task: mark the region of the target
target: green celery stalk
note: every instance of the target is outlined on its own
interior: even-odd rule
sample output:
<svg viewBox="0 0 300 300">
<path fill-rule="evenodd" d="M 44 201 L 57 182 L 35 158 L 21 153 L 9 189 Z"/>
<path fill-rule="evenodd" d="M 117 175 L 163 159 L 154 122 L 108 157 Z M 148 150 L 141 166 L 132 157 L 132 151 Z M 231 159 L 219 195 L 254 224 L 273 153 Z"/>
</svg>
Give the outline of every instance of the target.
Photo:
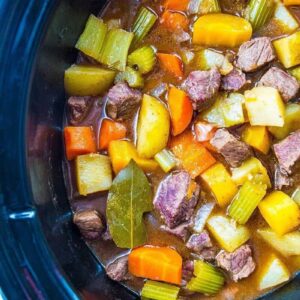
<svg viewBox="0 0 300 300">
<path fill-rule="evenodd" d="M 293 193 L 291 197 L 292 197 L 292 198 L 298 205 L 299 207 L 300 205 L 300 187 L 298 187 Z"/>
<path fill-rule="evenodd" d="M 172 153 L 169 151 L 165 149 L 155 155 L 154 157 L 160 166 L 166 173 L 173 169 L 176 165 L 176 160 Z"/>
<path fill-rule="evenodd" d="M 135 88 L 142 88 L 144 85 L 144 79 L 140 73 L 140 72 L 135 70 L 132 68 L 127 66 L 124 72 L 120 72 L 116 77 L 115 80 L 116 84 L 117 82 L 126 81 L 130 87 Z"/>
<path fill-rule="evenodd" d="M 93 15 L 90 15 L 86 24 L 85 28 L 83 32 L 80 36 L 75 46 L 76 48 L 85 54 L 97 60 L 99 60 L 99 56 L 107 33 L 107 26 L 103 21 L 103 20 L 98 18 Z"/>
<path fill-rule="evenodd" d="M 100 56 L 100 62 L 114 69 L 121 71 L 125 71 L 127 60 L 128 52 L 134 36 L 134 34 L 121 29 L 116 28 L 109 31 L 108 32 L 103 45 Z"/>
<path fill-rule="evenodd" d="M 246 18 L 252 25 L 254 31 L 259 29 L 263 26 L 270 20 L 274 13 L 276 7 L 275 2 L 274 0 L 250 0 L 246 10 Z"/>
<path fill-rule="evenodd" d="M 134 47 L 146 36 L 153 26 L 158 18 L 157 15 L 145 7 L 142 7 L 140 10 L 136 19 L 133 26 L 132 31 L 134 34 L 134 38 L 132 43 L 132 47 Z"/>
<path fill-rule="evenodd" d="M 211 295 L 217 294 L 224 284 L 225 279 L 221 272 L 219 271 L 213 266 L 201 260 L 194 261 L 194 275 L 197 277 L 193 277 L 187 284 L 187 289 L 191 291 L 198 292 L 206 294 Z"/>
<path fill-rule="evenodd" d="M 258 205 L 265 195 L 267 187 L 263 184 L 256 183 L 252 181 L 246 181 L 237 194 L 233 200 L 228 210 L 228 214 L 241 225 L 245 224 L 249 219 Z"/>
<path fill-rule="evenodd" d="M 191 0 L 189 4 L 188 9 L 189 14 L 201 14 L 216 13 L 221 12 L 221 10 L 220 5 L 218 0 Z"/>
<path fill-rule="evenodd" d="M 223 118 L 224 116 L 225 125 L 226 127 L 230 127 L 236 125 L 244 123 L 245 121 L 244 117 L 243 104 L 245 100 L 243 95 L 238 93 L 231 93 L 224 101 L 222 104 Z"/>
<path fill-rule="evenodd" d="M 141 74 L 145 74 L 151 72 L 154 67 L 156 61 L 156 57 L 155 50 L 150 46 L 145 46 L 138 49 L 133 52 L 128 56 L 128 60 L 127 62 L 129 66 L 137 68 Z"/>
<path fill-rule="evenodd" d="M 154 281 L 150 280 L 147 280 L 141 292 L 141 296 L 147 298 L 155 300 L 176 300 L 178 296 L 180 288 L 169 284 Z"/>
</svg>

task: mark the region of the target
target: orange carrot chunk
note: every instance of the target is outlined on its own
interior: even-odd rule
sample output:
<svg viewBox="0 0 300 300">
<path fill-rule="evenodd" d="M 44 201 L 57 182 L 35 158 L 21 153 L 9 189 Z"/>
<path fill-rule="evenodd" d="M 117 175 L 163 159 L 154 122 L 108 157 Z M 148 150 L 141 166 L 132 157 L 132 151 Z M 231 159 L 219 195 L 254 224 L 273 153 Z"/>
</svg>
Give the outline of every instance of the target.
<svg viewBox="0 0 300 300">
<path fill-rule="evenodd" d="M 161 67 L 166 71 L 173 75 L 179 79 L 182 79 L 183 75 L 183 65 L 181 60 L 177 55 L 173 54 L 157 53 L 157 56 L 159 60 Z"/>
<path fill-rule="evenodd" d="M 164 247 L 155 247 L 145 246 L 133 250 L 129 255 L 128 261 L 129 271 L 133 276 L 140 277 L 160 281 L 176 284 L 180 285 L 182 274 L 182 257 L 174 250 L 170 248 Z"/>
<path fill-rule="evenodd" d="M 192 119 L 193 113 L 193 109 L 192 104 L 189 98 L 185 92 L 175 87 L 171 87 L 168 94 L 168 104 L 170 112 L 172 124 L 172 134 L 175 136 L 181 134 L 189 125 Z"/>
<path fill-rule="evenodd" d="M 206 148 L 199 142 L 194 139 L 193 134 L 189 131 L 187 131 L 176 137 L 171 140 L 170 147 L 175 156 L 179 159 L 182 166 L 189 173 L 192 178 L 195 178 L 201 174 L 210 167 L 215 164 L 216 160 Z"/>
<path fill-rule="evenodd" d="M 168 30 L 173 31 L 179 30 L 181 29 L 185 31 L 188 31 L 189 21 L 188 19 L 184 14 L 176 12 L 172 12 L 168 10 L 166 10 L 161 17 L 161 22 Z"/>
<path fill-rule="evenodd" d="M 66 151 L 66 155 L 68 160 L 72 160 L 78 156 L 90 153 L 95 153 L 96 151 L 96 144 L 94 135 L 93 131 L 91 127 L 65 127 L 64 130 L 65 145 Z"/>
<path fill-rule="evenodd" d="M 186 11 L 190 0 L 166 0 L 164 4 L 164 7 L 167 9 L 183 11 Z"/>
<path fill-rule="evenodd" d="M 215 126 L 215 125 L 204 122 L 198 122 L 194 125 L 194 129 L 196 140 L 199 142 L 205 142 L 210 141 L 213 137 L 217 129 Z"/>
<path fill-rule="evenodd" d="M 116 122 L 108 119 L 104 119 L 102 123 L 100 132 L 99 145 L 100 150 L 104 150 L 108 149 L 109 143 L 114 140 L 120 140 L 125 138 L 126 136 L 126 127 L 121 123 Z"/>
</svg>

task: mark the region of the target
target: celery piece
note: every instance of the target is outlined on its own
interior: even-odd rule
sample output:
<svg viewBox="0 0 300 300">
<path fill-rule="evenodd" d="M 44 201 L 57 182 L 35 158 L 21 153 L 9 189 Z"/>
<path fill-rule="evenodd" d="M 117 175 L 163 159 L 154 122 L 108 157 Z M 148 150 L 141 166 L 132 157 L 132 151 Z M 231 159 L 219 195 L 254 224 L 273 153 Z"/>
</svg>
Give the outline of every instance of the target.
<svg viewBox="0 0 300 300">
<path fill-rule="evenodd" d="M 253 180 L 257 175 L 261 175 L 260 178 L 262 184 L 266 184 L 268 186 L 266 187 L 271 187 L 271 182 L 268 173 L 266 169 L 261 162 L 261 161 L 254 157 L 253 157 L 242 163 L 243 164 L 239 167 L 235 168 L 232 169 L 232 180 L 238 185 L 243 185 L 246 181 L 251 180 Z"/>
<path fill-rule="evenodd" d="M 121 29 L 111 29 L 107 34 L 101 51 L 100 58 L 100 62 L 114 69 L 121 71 L 125 71 L 127 61 L 128 51 L 134 36 L 134 34 Z"/>
<path fill-rule="evenodd" d="M 289 103 L 286 105 L 286 109 L 284 117 L 284 126 L 282 127 L 271 127 L 273 126 L 268 127 L 268 129 L 272 134 L 274 136 L 278 139 L 283 139 L 289 135 L 290 133 L 299 129 L 300 129 L 300 105 L 295 103 Z"/>
<path fill-rule="evenodd" d="M 194 275 L 197 277 L 193 277 L 187 284 L 187 289 L 191 291 L 212 295 L 217 294 L 224 284 L 225 280 L 223 274 L 217 269 L 213 266 L 205 262 L 197 259 L 194 263 Z"/>
<path fill-rule="evenodd" d="M 144 85 L 144 79 L 140 73 L 141 72 L 137 71 L 130 67 L 126 67 L 125 71 L 123 72 L 121 72 L 116 76 L 115 81 L 117 83 L 123 81 L 127 82 L 130 87 L 135 88 L 142 88 Z"/>
<path fill-rule="evenodd" d="M 158 300 L 176 300 L 178 296 L 180 288 L 166 283 L 163 283 L 150 280 L 147 280 L 141 292 L 141 296 L 149 299 Z"/>
<path fill-rule="evenodd" d="M 133 34 L 134 32 L 134 38 L 132 43 L 132 47 L 134 47 L 146 36 L 153 26 L 158 18 L 156 14 L 155 14 L 147 8 L 146 7 L 142 7 L 139 12 L 137 17 L 134 23 L 132 29 Z"/>
<path fill-rule="evenodd" d="M 293 16 L 285 5 L 284 5 L 279 1 L 278 1 L 274 15 L 275 22 L 276 21 L 277 21 L 281 27 L 283 31 L 283 33 L 290 33 L 294 31 L 298 28 L 299 28 L 299 25 L 297 21 L 294 16 Z"/>
<path fill-rule="evenodd" d="M 258 205 L 261 200 L 262 200 L 266 193 L 266 185 L 260 184 L 255 183 L 250 181 L 246 181 L 240 189 L 238 193 L 233 200 L 228 210 L 229 217 L 230 216 L 240 224 L 245 224 L 249 219 Z"/>
<path fill-rule="evenodd" d="M 158 163 L 160 166 L 166 173 L 173 169 L 176 165 L 176 160 L 174 156 L 171 152 L 166 149 L 164 149 L 155 155 L 154 158 Z"/>
<path fill-rule="evenodd" d="M 194 14 L 202 14 L 200 15 L 211 13 L 216 13 L 221 12 L 221 10 L 220 5 L 218 0 L 191 0 L 189 4 L 188 9 L 189 14 L 193 15 Z"/>
<path fill-rule="evenodd" d="M 204 49 L 197 52 L 195 58 L 194 63 L 195 61 L 195 66 L 201 69 L 202 70 L 209 70 L 214 67 L 217 67 L 222 75 L 226 75 L 232 71 L 233 70 L 233 66 L 229 61 L 227 57 L 226 57 L 222 54 L 212 50 L 208 49 Z"/>
<path fill-rule="evenodd" d="M 150 46 L 145 46 L 138 49 L 131 53 L 128 57 L 128 65 L 132 67 L 136 67 L 138 69 L 141 74 L 145 74 L 151 71 L 154 67 L 156 60 L 156 56 L 154 48 Z"/>
<path fill-rule="evenodd" d="M 243 104 L 245 100 L 243 95 L 238 93 L 231 93 L 224 101 L 222 104 L 223 118 L 224 116 L 225 125 L 226 127 L 230 127 L 236 125 L 241 124 L 245 122 L 243 107 Z"/>
<path fill-rule="evenodd" d="M 82 52 L 87 55 L 97 60 L 99 60 L 99 56 L 107 33 L 107 26 L 103 21 L 103 20 L 98 18 L 93 15 L 90 15 L 87 22 L 84 30 L 76 44 L 75 47 Z"/>
<path fill-rule="evenodd" d="M 300 205 L 300 187 L 298 187 L 293 193 L 291 197 L 298 205 L 299 207 Z"/>
<path fill-rule="evenodd" d="M 252 25 L 253 30 L 257 30 L 261 28 L 263 26 L 270 20 L 274 13 L 276 7 L 275 2 L 274 0 L 250 0 L 246 10 L 246 18 Z"/>
<path fill-rule="evenodd" d="M 300 67 L 296 67 L 290 70 L 289 71 L 290 74 L 296 78 L 299 83 L 300 81 Z"/>
</svg>

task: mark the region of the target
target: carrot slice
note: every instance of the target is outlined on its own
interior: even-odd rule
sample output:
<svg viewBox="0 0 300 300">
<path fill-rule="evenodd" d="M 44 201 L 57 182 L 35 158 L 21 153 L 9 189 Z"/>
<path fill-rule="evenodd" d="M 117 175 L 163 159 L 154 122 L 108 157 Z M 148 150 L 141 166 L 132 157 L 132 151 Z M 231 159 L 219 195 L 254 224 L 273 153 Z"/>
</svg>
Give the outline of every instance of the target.
<svg viewBox="0 0 300 300">
<path fill-rule="evenodd" d="M 120 140 L 126 137 L 126 127 L 121 123 L 116 122 L 108 119 L 104 119 L 102 123 L 100 133 L 99 142 L 99 146 L 100 150 L 104 150 L 108 149 L 109 143 L 114 140 Z"/>
<path fill-rule="evenodd" d="M 161 17 L 161 22 L 167 29 L 171 31 L 175 31 L 181 29 L 185 31 L 188 31 L 189 21 L 188 19 L 184 14 L 176 12 L 172 12 L 168 10 L 166 10 Z"/>
<path fill-rule="evenodd" d="M 173 10 L 186 11 L 190 0 L 166 0 L 164 4 L 164 6 L 165 8 Z"/>
<path fill-rule="evenodd" d="M 94 135 L 93 131 L 91 127 L 65 127 L 64 130 L 64 134 L 66 151 L 66 155 L 68 160 L 71 160 L 75 158 L 80 155 L 91 153 L 95 153 L 96 151 L 96 144 Z"/>
<path fill-rule="evenodd" d="M 196 140 L 199 142 L 205 142 L 210 141 L 213 137 L 217 129 L 215 126 L 215 125 L 207 123 L 208 122 L 198 122 L 194 125 L 194 129 Z"/>
<path fill-rule="evenodd" d="M 181 60 L 177 55 L 173 54 L 157 53 L 157 56 L 159 60 L 161 67 L 166 71 L 170 73 L 176 77 L 180 79 L 182 79 L 183 75 L 183 65 Z"/>
<path fill-rule="evenodd" d="M 190 123 L 192 119 L 193 113 L 193 109 L 192 104 L 189 98 L 185 92 L 175 87 L 171 87 L 168 94 L 168 103 L 171 117 L 172 125 L 172 134 L 175 136 L 180 134 L 187 128 Z"/>
<path fill-rule="evenodd" d="M 133 275 L 137 277 L 141 277 L 180 285 L 182 274 L 182 257 L 174 250 L 170 248 L 164 247 L 155 247 L 145 246 L 133 250 L 129 255 L 128 260 L 129 272 Z"/>
<path fill-rule="evenodd" d="M 192 178 L 195 178 L 201 174 L 206 170 L 216 163 L 215 159 L 207 149 L 200 143 L 196 141 L 190 131 L 187 131 L 176 137 L 171 140 L 170 147 L 175 156 L 179 159 L 182 166 L 189 173 Z"/>
</svg>

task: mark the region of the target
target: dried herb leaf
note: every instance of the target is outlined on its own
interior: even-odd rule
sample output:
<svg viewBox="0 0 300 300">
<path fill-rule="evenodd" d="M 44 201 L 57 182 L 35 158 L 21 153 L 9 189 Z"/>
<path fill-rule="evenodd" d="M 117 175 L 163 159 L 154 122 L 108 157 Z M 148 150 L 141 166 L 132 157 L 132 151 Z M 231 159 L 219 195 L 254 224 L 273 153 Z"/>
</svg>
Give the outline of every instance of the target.
<svg viewBox="0 0 300 300">
<path fill-rule="evenodd" d="M 106 210 L 108 226 L 113 239 L 117 246 L 121 248 L 132 248 L 144 244 L 146 241 L 146 232 L 143 220 L 143 214 L 151 210 L 152 208 L 152 193 L 150 185 L 145 175 L 135 162 L 132 159 L 125 169 L 122 170 L 114 180 L 108 196 L 107 211 Z"/>
</svg>

